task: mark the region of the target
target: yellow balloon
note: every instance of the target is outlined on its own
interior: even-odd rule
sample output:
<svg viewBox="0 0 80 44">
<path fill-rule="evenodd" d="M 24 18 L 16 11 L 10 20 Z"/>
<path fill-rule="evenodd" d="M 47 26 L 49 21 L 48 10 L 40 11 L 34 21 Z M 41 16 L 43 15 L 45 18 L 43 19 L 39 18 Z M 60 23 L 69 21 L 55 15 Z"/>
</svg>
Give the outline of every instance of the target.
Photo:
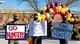
<svg viewBox="0 0 80 44">
<path fill-rule="evenodd" d="M 50 8 L 50 13 L 54 12 L 52 11 L 54 10 Z"/>
<path fill-rule="evenodd" d="M 38 16 L 42 15 L 39 13 L 38 13 L 37 12 Z"/>
<path fill-rule="evenodd" d="M 51 17 L 50 16 L 50 14 L 49 13 L 45 13 L 47 18 Z"/>
<path fill-rule="evenodd" d="M 41 16 L 38 16 L 38 20 L 41 21 Z"/>
<path fill-rule="evenodd" d="M 60 11 L 62 8 L 63 7 L 59 6 L 56 8 Z"/>
<path fill-rule="evenodd" d="M 73 22 L 74 20 L 74 18 L 70 18 L 70 22 Z"/>
<path fill-rule="evenodd" d="M 43 6 L 42 9 L 44 11 L 48 8 L 45 6 Z"/>
<path fill-rule="evenodd" d="M 67 19 L 68 22 L 70 19 L 70 17 L 65 18 Z"/>
<path fill-rule="evenodd" d="M 68 7 L 63 8 L 66 10 L 64 11 L 68 11 L 69 10 Z"/>
<path fill-rule="evenodd" d="M 63 13 L 65 13 L 65 9 L 63 7 L 60 11 Z"/>
<path fill-rule="evenodd" d="M 43 20 L 45 19 L 45 15 L 43 13 L 41 16 L 42 21 Z"/>
<path fill-rule="evenodd" d="M 72 15 L 70 12 L 67 17 L 71 17 Z"/>
</svg>

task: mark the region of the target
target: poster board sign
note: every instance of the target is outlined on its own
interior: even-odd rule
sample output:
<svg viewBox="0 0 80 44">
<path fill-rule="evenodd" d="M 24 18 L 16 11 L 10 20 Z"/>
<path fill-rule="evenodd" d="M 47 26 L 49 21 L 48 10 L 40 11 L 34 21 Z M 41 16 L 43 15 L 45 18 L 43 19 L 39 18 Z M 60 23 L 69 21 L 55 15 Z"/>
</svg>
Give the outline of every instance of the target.
<svg viewBox="0 0 80 44">
<path fill-rule="evenodd" d="M 32 21 L 34 22 L 30 22 L 29 25 L 30 30 L 29 31 L 29 36 L 47 36 L 47 21 L 37 22 L 39 21 Z"/>
<path fill-rule="evenodd" d="M 52 33 L 52 37 L 64 39 L 70 40 L 72 35 L 72 33 L 73 25 L 65 23 L 63 23 L 55 22 L 54 25 Z"/>
<path fill-rule="evenodd" d="M 6 24 L 5 37 L 6 40 L 25 40 L 26 38 L 26 31 L 27 25 L 25 24 Z"/>
</svg>

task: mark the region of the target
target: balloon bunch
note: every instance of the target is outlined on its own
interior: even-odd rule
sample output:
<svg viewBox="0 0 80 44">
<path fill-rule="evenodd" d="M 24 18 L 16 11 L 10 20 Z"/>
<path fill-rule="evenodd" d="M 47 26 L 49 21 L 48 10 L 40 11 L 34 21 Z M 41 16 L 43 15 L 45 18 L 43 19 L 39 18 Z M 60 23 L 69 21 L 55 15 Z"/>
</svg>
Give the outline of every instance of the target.
<svg viewBox="0 0 80 44">
<path fill-rule="evenodd" d="M 52 15 L 56 14 L 65 15 L 66 16 L 66 20 L 71 22 L 75 21 L 74 20 L 73 16 L 67 6 L 64 4 L 63 5 L 59 2 L 57 3 L 51 2 L 45 6 L 42 7 L 42 11 L 37 13 L 38 15 L 38 19 L 39 21 L 44 20 L 47 18 L 48 18 Z"/>
</svg>

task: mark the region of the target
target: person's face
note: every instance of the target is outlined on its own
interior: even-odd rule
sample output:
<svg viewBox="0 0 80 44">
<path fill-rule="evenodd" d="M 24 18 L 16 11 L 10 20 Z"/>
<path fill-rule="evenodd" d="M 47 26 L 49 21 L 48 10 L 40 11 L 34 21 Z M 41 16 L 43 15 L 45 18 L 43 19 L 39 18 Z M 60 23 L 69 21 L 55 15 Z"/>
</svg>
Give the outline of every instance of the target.
<svg viewBox="0 0 80 44">
<path fill-rule="evenodd" d="M 37 14 L 35 17 L 34 15 L 34 20 L 35 22 L 38 18 Z"/>
<path fill-rule="evenodd" d="M 14 20 L 15 21 L 16 21 L 20 18 L 17 16 L 13 18 Z"/>
<path fill-rule="evenodd" d="M 66 21 L 66 16 L 62 16 L 62 20 L 65 21 Z"/>
</svg>

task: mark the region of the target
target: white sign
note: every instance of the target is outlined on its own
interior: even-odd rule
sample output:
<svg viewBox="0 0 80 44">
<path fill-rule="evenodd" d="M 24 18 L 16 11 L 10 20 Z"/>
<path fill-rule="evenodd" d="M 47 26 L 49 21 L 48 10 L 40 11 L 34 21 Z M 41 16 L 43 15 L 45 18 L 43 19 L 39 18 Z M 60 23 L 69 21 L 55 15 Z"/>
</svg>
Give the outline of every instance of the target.
<svg viewBox="0 0 80 44">
<path fill-rule="evenodd" d="M 7 24 L 6 27 L 6 36 L 5 34 L 6 39 L 25 39 L 26 37 L 26 25 L 24 24 L 25 25 L 21 24 L 17 24 L 13 25 L 11 24 Z"/>
<path fill-rule="evenodd" d="M 29 32 L 29 36 L 47 36 L 47 21 L 43 21 L 41 22 L 33 21 L 35 22 L 30 22 L 29 25 L 30 28 Z"/>
<path fill-rule="evenodd" d="M 52 37 L 60 38 L 65 39 L 66 39 L 70 40 L 72 35 L 72 33 L 73 25 L 65 23 L 61 23 L 55 22 L 54 25 L 52 33 Z"/>
</svg>

